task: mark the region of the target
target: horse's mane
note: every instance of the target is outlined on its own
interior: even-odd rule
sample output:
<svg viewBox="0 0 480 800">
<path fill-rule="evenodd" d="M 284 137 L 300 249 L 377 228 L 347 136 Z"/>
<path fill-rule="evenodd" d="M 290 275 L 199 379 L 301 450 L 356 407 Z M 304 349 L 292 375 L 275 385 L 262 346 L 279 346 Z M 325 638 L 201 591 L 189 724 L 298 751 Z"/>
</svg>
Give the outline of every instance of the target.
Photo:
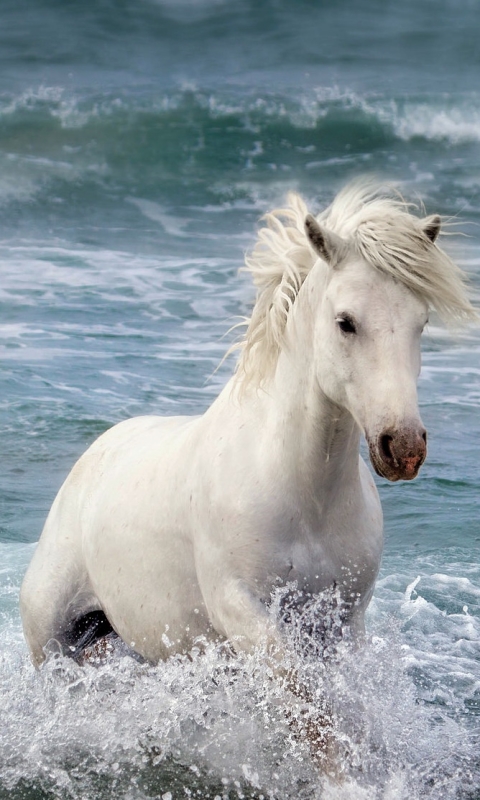
<svg viewBox="0 0 480 800">
<path fill-rule="evenodd" d="M 316 217 L 322 225 L 350 242 L 362 258 L 380 271 L 403 283 L 432 307 L 447 324 L 479 319 L 467 296 L 464 274 L 442 249 L 430 242 L 423 229 L 426 221 L 411 213 L 416 206 L 407 202 L 397 193 L 370 180 L 353 181 L 339 193 L 329 207 Z M 303 225 L 309 209 L 299 195 L 290 193 L 287 207 L 274 210 L 263 217 L 264 225 L 260 230 L 253 250 L 246 258 L 246 268 L 251 274 L 257 290 L 256 301 L 243 339 L 238 346 L 242 349 L 236 372 L 258 384 L 272 372 L 283 344 L 287 320 L 302 285 L 318 258 L 308 242 Z"/>
</svg>

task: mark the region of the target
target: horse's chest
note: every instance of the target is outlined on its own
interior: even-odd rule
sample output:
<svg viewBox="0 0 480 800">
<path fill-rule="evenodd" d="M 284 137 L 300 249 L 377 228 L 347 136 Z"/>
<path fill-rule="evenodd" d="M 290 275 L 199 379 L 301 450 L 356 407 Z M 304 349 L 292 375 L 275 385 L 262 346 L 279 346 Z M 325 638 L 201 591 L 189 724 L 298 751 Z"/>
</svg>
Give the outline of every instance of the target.
<svg viewBox="0 0 480 800">
<path fill-rule="evenodd" d="M 270 588 L 294 583 L 299 591 L 309 594 L 318 594 L 335 586 L 347 602 L 354 602 L 370 593 L 378 570 L 381 551 L 381 539 L 373 532 L 367 534 L 357 522 L 357 526 L 349 530 L 333 530 L 326 526 L 322 529 L 316 529 L 302 523 L 290 531 L 289 537 L 285 537 L 280 546 L 277 540 L 270 572 L 263 576 Z"/>
</svg>

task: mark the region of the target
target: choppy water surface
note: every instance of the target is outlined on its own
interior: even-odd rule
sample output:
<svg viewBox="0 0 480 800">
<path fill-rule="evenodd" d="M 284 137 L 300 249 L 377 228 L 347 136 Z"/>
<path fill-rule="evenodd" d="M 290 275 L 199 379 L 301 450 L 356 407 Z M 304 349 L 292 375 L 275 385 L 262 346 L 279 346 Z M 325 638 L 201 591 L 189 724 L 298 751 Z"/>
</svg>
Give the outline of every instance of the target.
<svg viewBox="0 0 480 800">
<path fill-rule="evenodd" d="M 99 668 L 74 666 L 54 656 L 39 674 L 29 664 L 18 615 L 18 589 L 52 499 L 72 464 L 94 438 L 112 424 L 135 414 L 200 413 L 211 403 L 232 370 L 231 360 L 217 367 L 232 338 L 223 334 L 247 311 L 254 295 L 245 277 L 237 274 L 261 213 L 280 204 L 289 188 L 302 192 L 314 211 L 325 205 L 348 178 L 375 171 L 397 182 L 405 194 L 460 222 L 446 245 L 471 277 L 472 294 L 480 301 L 480 98 L 476 75 L 480 55 L 477 7 L 471 2 L 342 3 L 224 2 L 217 0 L 64 3 L 44 0 L 36 4 L 4 3 L 0 36 L 0 424 L 3 468 L 0 490 L 0 798 L 309 798 L 332 800 L 480 798 L 480 469 L 480 335 L 477 329 L 448 334 L 433 321 L 425 337 L 420 392 L 423 419 L 429 431 L 429 459 L 416 482 L 400 485 L 380 484 L 388 537 L 382 569 L 368 616 L 369 645 L 360 653 L 340 652 L 328 667 L 311 660 L 297 665 L 317 697 L 309 711 L 327 695 L 336 713 L 345 771 L 341 785 L 320 777 L 286 717 L 283 689 L 268 679 L 261 656 L 234 660 L 220 647 L 153 667 L 139 664 L 118 648 Z"/>
</svg>

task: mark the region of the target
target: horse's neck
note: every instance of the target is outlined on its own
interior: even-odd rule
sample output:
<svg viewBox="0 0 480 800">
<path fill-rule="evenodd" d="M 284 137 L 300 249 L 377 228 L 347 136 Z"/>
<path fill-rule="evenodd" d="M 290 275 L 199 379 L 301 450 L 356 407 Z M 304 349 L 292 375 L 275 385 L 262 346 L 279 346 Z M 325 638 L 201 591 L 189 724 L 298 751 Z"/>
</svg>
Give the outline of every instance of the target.
<svg viewBox="0 0 480 800">
<path fill-rule="evenodd" d="M 272 396 L 272 407 L 270 435 L 282 442 L 282 459 L 284 468 L 293 470 L 305 488 L 310 487 L 315 494 L 341 487 L 352 486 L 358 479 L 359 447 L 360 431 L 350 414 L 330 401 L 319 386 L 313 372 L 311 355 L 303 344 L 299 351 L 281 354 L 277 368 Z"/>
<path fill-rule="evenodd" d="M 294 491 L 298 490 L 305 499 L 310 497 L 315 505 L 319 498 L 335 495 L 339 492 L 357 491 L 359 476 L 359 444 L 360 432 L 351 415 L 331 402 L 319 387 L 313 368 L 312 347 L 313 332 L 308 332 L 309 320 L 305 317 L 305 324 L 299 319 L 296 335 L 292 337 L 288 349 L 280 354 L 274 377 L 264 387 L 248 386 L 244 391 L 236 392 L 235 387 L 238 378 L 234 378 L 219 398 L 218 410 L 224 418 L 222 425 L 229 425 L 232 434 L 234 417 L 236 432 L 232 445 L 240 451 L 245 446 L 251 456 L 252 448 L 257 452 L 263 474 Z M 241 459 L 241 451 L 236 456 Z"/>
</svg>

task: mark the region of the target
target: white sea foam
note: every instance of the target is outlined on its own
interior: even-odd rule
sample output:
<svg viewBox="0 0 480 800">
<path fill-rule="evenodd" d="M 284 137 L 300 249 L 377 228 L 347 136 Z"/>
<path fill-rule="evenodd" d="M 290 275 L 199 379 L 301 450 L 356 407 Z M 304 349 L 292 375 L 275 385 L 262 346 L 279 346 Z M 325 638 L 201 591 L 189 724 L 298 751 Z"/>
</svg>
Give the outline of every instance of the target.
<svg viewBox="0 0 480 800">
<path fill-rule="evenodd" d="M 435 107 L 437 103 L 417 102 L 407 102 L 401 109 L 393 103 L 392 114 L 392 124 L 397 135 L 401 138 L 407 140 L 417 137 L 433 140 L 445 140 L 455 144 L 480 141 L 480 111 L 478 98 L 474 98 L 471 103 L 461 103 L 458 108 L 448 103 L 447 107 Z"/>
<path fill-rule="evenodd" d="M 139 198 L 128 197 L 126 200 L 138 208 L 139 211 L 149 219 L 160 224 L 165 231 L 171 235 L 183 237 L 187 235 L 185 232 L 185 227 L 188 223 L 188 220 L 172 216 L 167 210 L 159 204 L 152 201 Z"/>
</svg>

